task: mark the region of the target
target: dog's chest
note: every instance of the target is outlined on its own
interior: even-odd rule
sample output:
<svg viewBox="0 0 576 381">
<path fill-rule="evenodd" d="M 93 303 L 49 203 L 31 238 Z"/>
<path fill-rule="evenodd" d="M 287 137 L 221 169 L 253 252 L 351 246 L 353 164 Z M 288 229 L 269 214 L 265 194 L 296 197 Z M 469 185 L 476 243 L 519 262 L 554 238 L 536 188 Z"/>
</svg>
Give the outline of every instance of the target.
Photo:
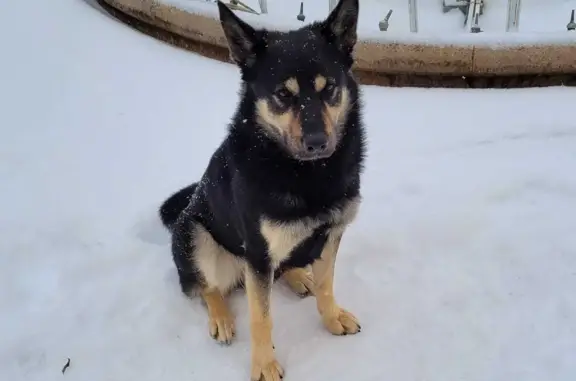
<svg viewBox="0 0 576 381">
<path fill-rule="evenodd" d="M 359 199 L 354 199 L 349 201 L 342 207 L 333 210 L 320 216 L 314 217 L 309 217 L 287 222 L 278 221 L 266 218 L 261 218 L 260 231 L 268 245 L 268 254 L 272 262 L 274 268 L 276 268 L 283 262 L 290 258 L 296 247 L 312 236 L 317 229 L 322 226 L 326 226 L 326 230 L 327 234 L 341 234 L 347 225 L 351 223 L 355 217 L 357 213 L 359 205 Z"/>
</svg>

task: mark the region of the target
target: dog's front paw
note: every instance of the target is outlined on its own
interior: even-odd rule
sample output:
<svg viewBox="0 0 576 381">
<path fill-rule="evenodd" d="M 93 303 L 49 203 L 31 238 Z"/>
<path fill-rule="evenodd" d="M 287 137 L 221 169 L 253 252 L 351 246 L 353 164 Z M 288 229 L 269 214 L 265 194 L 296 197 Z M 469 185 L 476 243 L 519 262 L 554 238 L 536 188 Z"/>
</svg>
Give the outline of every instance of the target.
<svg viewBox="0 0 576 381">
<path fill-rule="evenodd" d="M 335 335 L 342 335 L 355 334 L 361 331 L 361 327 L 357 318 L 353 314 L 342 308 L 338 307 L 334 314 L 325 314 L 322 318 L 323 323 L 327 330 L 331 333 Z"/>
<path fill-rule="evenodd" d="M 279 381 L 283 378 L 284 374 L 284 370 L 275 358 L 269 361 L 260 361 L 256 358 L 257 359 L 253 359 L 252 365 L 251 376 L 251 381 Z"/>
</svg>

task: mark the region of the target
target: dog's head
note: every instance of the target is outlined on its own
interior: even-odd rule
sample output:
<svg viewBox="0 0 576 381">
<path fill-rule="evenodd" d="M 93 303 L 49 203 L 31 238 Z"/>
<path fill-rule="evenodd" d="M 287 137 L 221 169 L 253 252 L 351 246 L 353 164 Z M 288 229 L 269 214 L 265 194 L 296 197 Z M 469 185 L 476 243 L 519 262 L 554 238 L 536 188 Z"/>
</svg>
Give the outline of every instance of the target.
<svg viewBox="0 0 576 381">
<path fill-rule="evenodd" d="M 246 90 L 253 95 L 256 125 L 277 142 L 293 157 L 299 160 L 313 160 L 328 157 L 333 154 L 344 132 L 348 113 L 354 100 L 355 88 L 350 72 L 353 61 L 352 52 L 357 40 L 358 0 L 341 0 L 326 20 L 309 25 L 294 31 L 282 32 L 255 29 L 240 19 L 224 3 L 218 2 L 220 19 L 229 47 L 231 57 L 240 68 Z"/>
</svg>

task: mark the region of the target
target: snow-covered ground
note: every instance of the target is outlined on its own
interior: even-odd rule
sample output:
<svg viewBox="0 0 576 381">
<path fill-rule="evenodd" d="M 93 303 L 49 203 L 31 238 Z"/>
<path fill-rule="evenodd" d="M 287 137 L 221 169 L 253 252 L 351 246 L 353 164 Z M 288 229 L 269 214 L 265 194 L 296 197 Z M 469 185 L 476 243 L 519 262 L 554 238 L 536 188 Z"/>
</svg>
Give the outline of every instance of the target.
<svg viewBox="0 0 576 381">
<path fill-rule="evenodd" d="M 240 332 L 232 347 L 220 347 L 208 336 L 206 312 L 198 300 L 190 301 L 181 296 L 169 251 L 169 238 L 157 219 L 156 208 L 170 192 L 198 178 L 222 136 L 237 101 L 238 73 L 234 67 L 170 47 L 121 25 L 80 0 L 6 1 L 0 14 L 0 105 L 0 381 L 248 380 L 249 370 L 247 303 L 242 292 L 232 298 Z M 358 219 L 344 238 L 337 268 L 336 291 L 339 301 L 360 317 L 364 331 L 353 337 L 333 337 L 321 327 L 313 299 L 300 300 L 279 283 L 273 294 L 274 335 L 278 358 L 286 368 L 288 381 L 417 381 L 573 381 L 576 377 L 576 144 L 575 89 L 561 88 L 513 90 L 433 90 L 363 87 L 370 149 L 363 185 L 364 202 Z M 64 375 L 60 372 L 68 357 L 72 363 Z"/>
</svg>

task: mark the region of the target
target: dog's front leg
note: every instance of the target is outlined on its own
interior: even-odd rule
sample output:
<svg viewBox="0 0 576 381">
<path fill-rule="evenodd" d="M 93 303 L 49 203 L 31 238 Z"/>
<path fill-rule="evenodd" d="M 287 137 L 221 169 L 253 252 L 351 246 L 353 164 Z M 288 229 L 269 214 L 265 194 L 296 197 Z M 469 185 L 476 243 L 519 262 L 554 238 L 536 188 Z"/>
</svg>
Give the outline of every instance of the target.
<svg viewBox="0 0 576 381">
<path fill-rule="evenodd" d="M 336 302 L 333 289 L 335 264 L 337 254 L 342 236 L 342 230 L 330 233 L 322 251 L 321 257 L 313 263 L 312 267 L 315 284 L 315 294 L 317 303 L 317 307 L 322 319 L 324 325 L 328 331 L 335 335 L 339 335 L 354 334 L 359 332 L 361 328 L 357 319 L 353 314 L 342 308 Z"/>
<path fill-rule="evenodd" d="M 279 381 L 283 376 L 283 370 L 275 357 L 272 339 L 272 320 L 270 314 L 270 297 L 273 278 L 273 271 L 271 266 L 254 266 L 247 263 L 245 273 L 245 286 L 249 305 L 252 354 L 251 359 L 251 381 Z"/>
</svg>

